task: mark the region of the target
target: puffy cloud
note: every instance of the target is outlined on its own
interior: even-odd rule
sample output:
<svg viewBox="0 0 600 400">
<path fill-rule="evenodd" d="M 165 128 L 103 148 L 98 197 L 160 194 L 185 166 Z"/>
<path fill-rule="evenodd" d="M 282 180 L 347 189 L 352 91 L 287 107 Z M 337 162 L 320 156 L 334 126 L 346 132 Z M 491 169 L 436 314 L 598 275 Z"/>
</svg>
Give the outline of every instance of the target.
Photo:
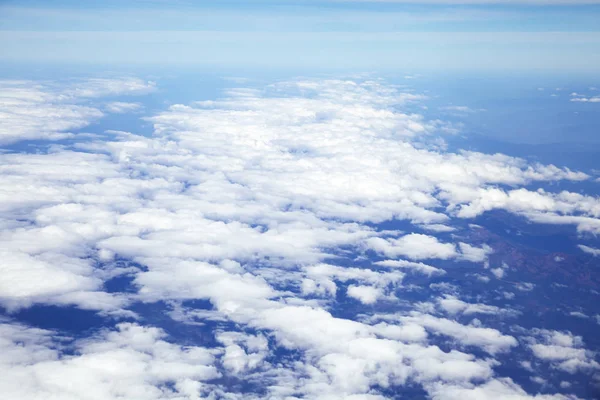
<svg viewBox="0 0 600 400">
<path fill-rule="evenodd" d="M 469 152 L 448 153 L 426 143 L 435 132 L 453 130 L 447 124 L 397 110 L 424 97 L 402 93 L 378 80 L 288 81 L 263 88 L 230 90 L 222 100 L 174 106 L 147 119 L 155 126 L 152 138 L 114 131 L 110 140 L 81 142 L 71 148 L 55 147 L 46 154 L 0 154 L 0 234 L 3 259 L 0 298 L 4 306 L 16 308 L 36 303 L 65 304 L 107 312 L 124 312 L 131 301 L 168 302 L 173 308 L 169 315 L 181 323 L 228 322 L 227 331 L 214 331 L 219 347 L 214 350 L 170 344 L 159 329 L 127 324 L 75 343 L 76 353 L 68 355 L 49 337 L 54 334 L 11 324 L 4 354 L 12 354 L 0 388 L 12 398 L 59 397 L 83 398 L 82 387 L 99 398 L 180 398 L 219 397 L 223 389 L 206 382 L 213 378 L 248 376 L 274 398 L 378 398 L 375 389 L 418 383 L 433 397 L 455 393 L 470 395 L 496 393 L 526 396 L 520 387 L 494 377 L 495 360 L 456 350 L 446 352 L 428 341 L 434 337 L 465 349 L 475 346 L 492 356 L 516 347 L 516 339 L 495 329 L 437 317 L 435 305 L 405 304 L 392 293 L 400 287 L 408 269 L 425 274 L 418 279 L 443 278 L 444 270 L 415 260 L 427 259 L 485 261 L 492 249 L 418 233 L 377 230 L 378 222 L 400 219 L 442 235 L 454 230 L 453 217 L 467 218 L 498 207 L 535 219 L 554 218 L 583 227 L 597 223 L 600 210 L 596 199 L 568 192 L 557 193 L 501 188 L 545 181 L 587 179 L 586 175 L 553 166 L 532 165 L 518 158 Z M 146 93 L 154 88 L 152 81 L 128 80 L 93 80 L 57 90 L 28 82 L 12 83 L 0 110 L 7 113 L 8 140 L 57 137 L 102 115 L 86 103 L 103 96 Z M 348 285 L 347 295 L 369 304 L 383 297 L 407 308 L 389 317 L 336 314 L 338 286 Z M 448 316 L 501 312 L 498 308 L 449 296 L 438 301 Z M 125 296 L 103 292 L 107 279 L 130 274 L 135 291 Z M 365 264 L 363 255 L 370 249 L 390 259 Z M 185 300 L 209 300 L 210 310 L 189 309 Z M 295 356 L 269 364 L 280 347 Z M 35 112 L 57 111 L 49 125 Z M 71 388 L 57 376 L 78 377 Z M 25 105 L 35 111 L 12 115 Z"/>
<path fill-rule="evenodd" d="M 431 386 L 432 398 L 436 400 L 476 400 L 480 399 L 501 400 L 564 400 L 573 399 L 573 397 L 559 394 L 553 395 L 529 395 L 515 383 L 510 379 L 505 378 L 501 379 L 493 379 L 480 386 L 461 386 L 442 383 L 436 383 Z"/>
<path fill-rule="evenodd" d="M 346 395 L 364 393 L 373 385 L 383 385 L 387 387 L 393 384 L 402 384 L 410 377 L 419 382 L 429 382 L 438 380 L 451 381 L 467 381 L 481 379 L 488 379 L 491 375 L 491 367 L 489 361 L 477 360 L 470 355 L 456 351 L 445 353 L 435 346 L 426 346 L 414 343 L 404 343 L 393 340 L 374 338 L 374 333 L 387 337 L 405 340 L 410 342 L 421 341 L 426 337 L 423 328 L 409 322 L 398 327 L 385 324 L 371 326 L 361 323 L 333 317 L 325 311 L 306 307 L 287 307 L 265 310 L 259 318 L 253 322 L 256 326 L 267 327 L 274 331 L 279 342 L 287 348 L 306 349 L 308 357 L 317 357 L 319 372 L 313 371 L 310 381 L 304 387 L 304 393 L 315 394 L 314 390 L 320 390 L 319 394 L 340 392 Z M 325 386 L 317 384 L 321 381 L 320 374 L 324 374 L 328 377 Z"/>
<path fill-rule="evenodd" d="M 73 355 L 60 354 L 61 343 L 53 340 L 53 332 L 28 327 L 4 321 L 0 326 L 2 337 L 0 341 L 0 364 L 4 372 L 0 378 L 0 387 L 4 395 L 12 399 L 43 398 L 81 399 L 91 397 L 100 400 L 123 397 L 153 399 L 176 398 L 198 398 L 207 388 L 199 383 L 219 377 L 219 373 L 213 365 L 217 352 L 199 347 L 181 347 L 163 340 L 165 334 L 160 329 L 129 324 L 118 324 L 117 330 L 105 331 L 97 337 L 78 341 L 73 344 L 75 351 Z M 167 383 L 171 383 L 170 388 L 165 387 Z"/>
<path fill-rule="evenodd" d="M 26 82 L 2 81 L 0 85 L 0 141 L 5 144 L 20 140 L 43 139 L 61 139 L 71 135 L 69 131 L 85 127 L 91 122 L 103 116 L 102 112 L 92 107 L 73 104 L 52 104 L 51 95 L 43 91 L 40 86 L 32 87 L 31 83 Z"/>
<path fill-rule="evenodd" d="M 104 115 L 98 108 L 85 104 L 81 104 L 84 100 L 105 96 L 146 94 L 154 90 L 156 84 L 135 78 L 107 79 L 96 78 L 84 80 L 70 85 L 65 88 L 50 84 L 42 84 L 30 81 L 0 80 L 0 143 L 10 143 L 22 140 L 43 139 L 55 140 L 73 136 L 72 131 L 85 127 L 95 120 L 100 118 Z M 114 112 L 109 105 L 109 111 Z"/>
<path fill-rule="evenodd" d="M 596 354 L 584 348 L 581 336 L 575 336 L 570 332 L 564 332 L 539 329 L 534 329 L 532 333 L 536 336 L 528 338 L 530 348 L 535 357 L 541 360 L 551 363 L 554 367 L 573 374 L 580 370 L 595 370 L 600 369 L 600 364 L 594 360 Z"/>
<path fill-rule="evenodd" d="M 318 282 L 325 280 L 334 279 L 343 282 L 354 280 L 363 283 L 367 283 L 379 287 L 385 287 L 389 285 L 396 285 L 401 283 L 405 275 L 401 271 L 383 272 L 375 271 L 370 269 L 366 269 L 347 267 L 341 267 L 325 264 L 318 264 L 318 265 L 306 267 L 305 270 L 308 277 Z"/>
<path fill-rule="evenodd" d="M 430 259 L 434 258 L 443 259 L 455 258 L 458 254 L 454 244 L 439 242 L 435 237 L 427 235 L 413 233 L 402 237 L 399 239 L 393 239 L 371 238 L 367 240 L 367 245 L 372 249 L 389 257 L 405 256 L 411 259 Z"/>
<path fill-rule="evenodd" d="M 443 195 L 452 201 L 452 197 L 463 203 L 469 203 L 460 206 L 456 216 L 463 218 L 472 218 L 486 211 L 497 209 L 505 209 L 517 213 L 523 213 L 526 217 L 533 213 L 539 213 L 538 215 L 552 214 L 559 212 L 564 214 L 583 212 L 589 216 L 598 217 L 600 210 L 600 204 L 596 198 L 568 192 L 562 192 L 558 194 L 548 193 L 541 189 L 537 191 L 532 191 L 524 189 L 517 189 L 506 192 L 499 188 L 477 189 L 466 191 L 462 188 L 447 188 L 450 190 Z M 457 194 L 457 190 L 462 191 Z"/>
<path fill-rule="evenodd" d="M 381 289 L 376 287 L 368 286 L 362 286 L 350 285 L 347 290 L 347 295 L 358 300 L 364 304 L 372 304 L 376 302 L 383 295 Z"/>
<path fill-rule="evenodd" d="M 366 243 L 369 248 L 388 257 L 393 257 L 404 256 L 414 260 L 425 259 L 448 259 L 455 258 L 475 262 L 486 261 L 487 255 L 493 251 L 489 246 L 485 245 L 481 248 L 476 247 L 462 242 L 458 244 L 458 250 L 455 244 L 440 242 L 436 237 L 422 234 L 413 233 L 397 239 L 385 239 L 377 237 L 367 239 Z"/>
<path fill-rule="evenodd" d="M 216 265 L 200 262 L 188 261 L 170 258 L 139 259 L 148 267 L 148 271 L 138 273 L 134 282 L 141 287 L 139 293 L 141 297 L 147 301 L 158 301 L 162 299 L 210 299 L 218 309 L 233 310 L 264 300 L 277 294 L 264 280 L 246 272 L 239 273 L 231 272 Z"/>
<path fill-rule="evenodd" d="M 460 314 L 467 315 L 480 314 L 503 315 L 515 315 L 515 311 L 507 310 L 494 306 L 477 303 L 467 303 L 454 296 L 446 295 L 446 296 L 438 300 L 438 304 L 443 310 L 452 315 Z"/>
<path fill-rule="evenodd" d="M 37 299 L 45 301 L 54 295 L 81 291 L 98 289 L 102 282 L 90 276 L 91 269 L 88 263 L 78 259 L 70 259 L 61 255 L 45 255 L 41 257 L 33 257 L 27 254 L 0 250 L 0 256 L 3 261 L 0 267 L 0 273 L 5 277 L 0 284 L 0 297 L 9 308 L 21 305 L 29 305 Z"/>
<path fill-rule="evenodd" d="M 459 247 L 461 255 L 460 258 L 468 261 L 475 262 L 482 262 L 486 260 L 488 255 L 493 252 L 490 246 L 484 244 L 481 248 L 476 247 L 468 244 L 469 243 L 460 242 Z"/>
<path fill-rule="evenodd" d="M 331 279 L 326 278 L 317 280 L 309 279 L 303 279 L 301 285 L 301 291 L 303 295 L 309 295 L 316 294 L 320 296 L 335 296 L 337 292 L 337 287 L 335 283 Z"/>
<path fill-rule="evenodd" d="M 415 324 L 403 324 L 399 325 L 382 322 L 373 327 L 376 334 L 389 339 L 399 340 L 405 342 L 422 342 L 426 340 L 428 336 L 427 331 L 422 326 Z"/>
<path fill-rule="evenodd" d="M 248 372 L 262 365 L 265 359 L 269 354 L 269 347 L 267 339 L 262 335 L 249 335 L 236 332 L 223 332 L 216 335 L 217 340 L 225 346 L 224 353 L 221 360 L 226 370 L 235 375 Z"/>
<path fill-rule="evenodd" d="M 175 105 L 169 111 L 152 118 L 157 132 L 178 140 L 192 149 L 218 148 L 222 159 L 231 162 L 228 177 L 241 184 L 293 199 L 290 206 L 313 210 L 318 216 L 376 222 L 395 217 L 433 225 L 447 220 L 447 216 L 430 209 L 440 205 L 439 200 L 461 203 L 476 201 L 477 188 L 489 184 L 524 184 L 534 180 L 585 179 L 587 175 L 544 165 L 529 165 L 523 160 L 505 156 L 465 152 L 458 154 L 440 153 L 417 148 L 402 138 L 429 134 L 436 127 L 413 115 L 408 116 L 380 109 L 401 101 L 375 82 L 356 83 L 343 81 L 295 82 L 293 90 L 309 91 L 311 99 L 265 98 L 254 92 L 234 93 L 233 97 L 219 102 L 201 103 L 194 107 Z M 251 161 L 253 166 L 242 171 L 235 170 Z M 433 195 L 437 186 L 443 190 L 437 200 Z M 244 131 L 236 130 L 235 124 L 243 124 Z M 259 154 L 260 164 L 255 164 L 254 154 Z M 461 198 L 459 190 L 464 193 L 475 193 Z"/>
<path fill-rule="evenodd" d="M 499 331 L 494 329 L 463 325 L 455 321 L 443 318 L 438 318 L 431 315 L 415 312 L 410 316 L 402 317 L 401 321 L 417 324 L 434 333 L 451 337 L 457 340 L 460 344 L 470 346 L 476 346 L 481 348 L 491 354 L 502 352 L 506 352 L 518 344 L 517 340 L 512 336 L 504 335 Z"/>
</svg>

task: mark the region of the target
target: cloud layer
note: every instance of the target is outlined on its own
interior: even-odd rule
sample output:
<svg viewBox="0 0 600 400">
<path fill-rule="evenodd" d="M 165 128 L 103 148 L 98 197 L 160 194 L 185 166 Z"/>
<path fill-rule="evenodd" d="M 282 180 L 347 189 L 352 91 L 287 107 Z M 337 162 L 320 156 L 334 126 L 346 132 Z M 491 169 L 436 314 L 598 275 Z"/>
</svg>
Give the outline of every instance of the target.
<svg viewBox="0 0 600 400">
<path fill-rule="evenodd" d="M 113 79 L 95 78 L 79 82 L 75 82 L 65 87 L 53 87 L 47 83 L 39 82 L 11 80 L 0 80 L 0 143 L 5 144 L 23 140 L 46 139 L 61 139 L 73 136 L 73 131 L 87 126 L 104 115 L 98 108 L 87 105 L 85 100 L 107 96 L 137 95 L 148 93 L 154 90 L 155 83 L 134 78 Z M 111 112 L 121 112 L 127 103 L 112 103 L 106 108 Z M 120 111 L 115 111 L 117 106 Z"/>
<path fill-rule="evenodd" d="M 403 304 L 400 294 L 416 289 L 403 283 L 412 273 L 426 280 L 446 274 L 437 263 L 466 263 L 483 267 L 494 250 L 485 244 L 470 244 L 453 233 L 466 229 L 460 222 L 493 209 L 503 209 L 537 222 L 573 224 L 582 232 L 600 231 L 600 205 L 596 198 L 569 192 L 552 193 L 522 187 L 542 182 L 587 180 L 586 174 L 502 155 L 444 151 L 437 135 L 455 132 L 449 124 L 398 110 L 425 97 L 400 91 L 377 80 L 299 80 L 274 84 L 261 89 L 234 89 L 219 100 L 176 105 L 145 119 L 154 125 L 154 137 L 114 131 L 110 139 L 81 141 L 69 147 L 54 146 L 46 154 L 10 153 L 1 155 L 0 240 L 1 265 L 0 304 L 11 313 L 35 304 L 69 306 L 96 311 L 120 322 L 84 339 L 60 338 L 60 333 L 25 326 L 10 319 L 3 321 L 1 362 L 10 373 L 0 380 L 0 390 L 14 398 L 48 397 L 109 399 L 114 398 L 261 398 L 386 399 L 386 390 L 399 392 L 416 385 L 434 399 L 474 398 L 567 399 L 563 394 L 530 395 L 516 383 L 497 374 L 498 358 L 523 344 L 535 356 L 567 371 L 596 371 L 598 365 L 582 341 L 562 332 L 507 332 L 462 318 L 488 315 L 510 319 L 519 312 L 460 298 L 460 293 L 445 294 L 419 304 Z M 24 82 L 6 84 L 12 89 L 2 106 L 7 126 L 27 126 L 20 131 L 7 128 L 7 141 L 35 138 L 56 139 L 102 115 L 90 104 L 83 115 L 78 100 L 118 94 L 148 92 L 155 84 L 139 80 L 91 80 L 84 85 L 47 93 L 43 85 Z M 219 324 L 213 331 L 213 344 L 179 344 L 158 327 L 146 326 L 132 305 L 168 303 L 172 320 L 195 327 Z M 47 113 L 54 106 L 65 112 L 48 113 L 54 124 L 42 130 L 36 112 L 13 116 L 17 101 Z M 133 284 L 130 291 L 107 291 L 109 280 L 128 277 Z M 403 219 L 419 233 L 383 228 L 379 223 Z M 243 379 L 250 387 L 246 392 L 235 388 L 234 379 Z M 190 306 L 189 301 L 209 301 L 208 308 Z M 78 376 L 74 385 L 59 377 Z M 345 313 L 338 312 L 342 304 L 353 304 Z"/>
</svg>

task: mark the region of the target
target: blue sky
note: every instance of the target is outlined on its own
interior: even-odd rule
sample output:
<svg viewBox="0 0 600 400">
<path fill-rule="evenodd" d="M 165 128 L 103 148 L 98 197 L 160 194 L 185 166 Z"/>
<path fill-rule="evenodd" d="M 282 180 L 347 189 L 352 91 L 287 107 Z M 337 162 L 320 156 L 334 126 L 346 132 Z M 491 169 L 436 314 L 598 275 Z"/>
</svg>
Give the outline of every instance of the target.
<svg viewBox="0 0 600 400">
<path fill-rule="evenodd" d="M 180 66 L 335 69 L 361 70 L 368 69 L 393 70 L 399 68 L 463 70 L 513 70 L 593 73 L 600 64 L 600 2 L 594 0 L 570 1 L 515 0 L 492 3 L 483 0 L 406 2 L 402 1 L 266 1 L 248 2 L 233 1 L 217 2 L 164 2 L 160 1 L 114 2 L 3 2 L 0 6 L 0 45 L 3 49 L 0 61 L 20 63 L 89 63 L 111 65 L 157 65 Z"/>
</svg>

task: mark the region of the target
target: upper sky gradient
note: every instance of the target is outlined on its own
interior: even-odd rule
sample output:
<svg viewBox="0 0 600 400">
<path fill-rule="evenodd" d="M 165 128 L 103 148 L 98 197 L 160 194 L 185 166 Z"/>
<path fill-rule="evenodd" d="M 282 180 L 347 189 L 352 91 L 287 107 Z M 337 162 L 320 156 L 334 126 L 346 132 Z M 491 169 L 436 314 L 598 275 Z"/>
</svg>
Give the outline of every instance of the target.
<svg viewBox="0 0 600 400">
<path fill-rule="evenodd" d="M 236 1 L 176 2 L 156 1 L 116 2 L 75 2 L 3 1 L 0 6 L 0 61 L 18 63 L 90 63 L 108 65 L 148 65 L 311 69 L 380 70 L 412 69 L 419 70 L 475 70 L 490 71 L 507 70 L 594 73 L 600 64 L 600 0 L 462 0 L 300 1 L 264 0 L 248 2 Z"/>
</svg>

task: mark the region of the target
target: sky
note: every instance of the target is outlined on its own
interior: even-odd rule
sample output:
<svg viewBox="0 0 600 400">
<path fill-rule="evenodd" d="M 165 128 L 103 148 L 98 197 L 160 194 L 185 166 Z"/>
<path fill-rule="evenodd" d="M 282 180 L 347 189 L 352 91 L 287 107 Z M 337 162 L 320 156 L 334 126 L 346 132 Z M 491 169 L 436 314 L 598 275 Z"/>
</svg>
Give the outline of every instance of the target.
<svg viewBox="0 0 600 400">
<path fill-rule="evenodd" d="M 12 400 L 200 400 L 388 400 L 401 399 L 464 400 L 592 400 L 600 394 L 600 197 L 598 164 L 600 115 L 600 0 L 328 1 L 110 1 L 100 2 L 62 1 L 0 1 L 0 396 Z"/>
<path fill-rule="evenodd" d="M 504 70 L 594 74 L 600 64 L 600 4 L 594 0 L 564 1 L 560 0 L 466 1 L 335 1 L 281 1 L 265 0 L 252 2 L 230 1 L 181 2 L 141 1 L 133 2 L 5 1 L 0 4 L 0 60 L 13 63 L 55 63 L 122 65 L 155 65 L 219 68 L 323 69 L 336 70 L 392 70 L 400 68 L 459 71 L 495 71 Z"/>
</svg>

